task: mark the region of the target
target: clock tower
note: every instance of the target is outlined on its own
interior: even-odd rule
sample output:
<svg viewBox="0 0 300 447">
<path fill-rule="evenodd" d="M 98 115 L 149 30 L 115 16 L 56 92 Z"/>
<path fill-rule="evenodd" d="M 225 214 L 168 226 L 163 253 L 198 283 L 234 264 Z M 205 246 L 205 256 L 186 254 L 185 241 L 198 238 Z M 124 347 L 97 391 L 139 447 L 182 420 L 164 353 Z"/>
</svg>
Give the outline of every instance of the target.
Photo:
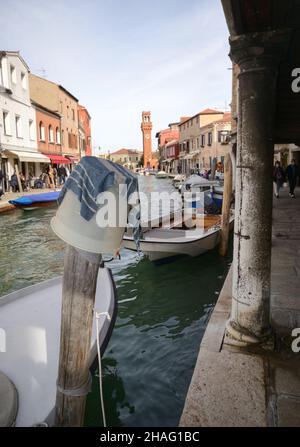
<svg viewBox="0 0 300 447">
<path fill-rule="evenodd" d="M 143 148 L 144 164 L 144 168 L 151 168 L 152 166 L 152 145 L 151 134 L 152 130 L 151 113 L 149 112 L 142 112 L 142 121 L 141 128 L 143 135 Z"/>
</svg>

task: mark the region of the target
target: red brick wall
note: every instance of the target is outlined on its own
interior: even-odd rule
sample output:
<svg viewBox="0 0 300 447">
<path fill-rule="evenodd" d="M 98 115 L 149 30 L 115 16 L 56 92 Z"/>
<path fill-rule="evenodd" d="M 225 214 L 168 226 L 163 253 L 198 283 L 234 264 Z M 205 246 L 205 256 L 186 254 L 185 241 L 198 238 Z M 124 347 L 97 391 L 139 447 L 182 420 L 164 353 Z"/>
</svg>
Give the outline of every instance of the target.
<svg viewBox="0 0 300 447">
<path fill-rule="evenodd" d="M 38 150 L 43 153 L 48 154 L 61 154 L 61 144 L 56 144 L 56 129 L 58 128 L 60 132 L 60 119 L 51 114 L 36 108 L 36 116 L 37 132 L 37 136 Z M 40 125 L 41 121 L 43 123 L 45 131 L 45 141 L 42 141 L 40 137 Z M 54 143 L 49 142 L 49 128 L 50 124 L 52 126 L 54 139 Z"/>
<path fill-rule="evenodd" d="M 87 156 L 88 156 L 92 155 L 91 134 L 91 121 L 87 109 L 80 105 L 78 105 L 78 116 L 79 124 L 82 128 L 85 134 L 86 145 L 86 149 L 85 151 Z"/>
</svg>

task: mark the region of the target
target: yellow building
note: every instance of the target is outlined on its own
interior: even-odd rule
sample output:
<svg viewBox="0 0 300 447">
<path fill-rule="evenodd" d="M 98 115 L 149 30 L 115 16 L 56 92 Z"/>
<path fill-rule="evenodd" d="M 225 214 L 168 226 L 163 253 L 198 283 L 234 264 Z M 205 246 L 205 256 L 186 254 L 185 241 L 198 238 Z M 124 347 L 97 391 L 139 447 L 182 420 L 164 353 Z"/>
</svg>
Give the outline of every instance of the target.
<svg viewBox="0 0 300 447">
<path fill-rule="evenodd" d="M 132 150 L 123 148 L 115 152 L 111 153 L 110 154 L 110 160 L 123 166 L 129 169 L 134 170 L 140 165 L 142 158 L 142 152 L 141 152 L 137 150 Z"/>
<path fill-rule="evenodd" d="M 205 143 L 202 138 L 204 133 L 202 129 L 212 123 L 222 120 L 224 117 L 224 112 L 208 108 L 193 116 L 181 121 L 179 125 L 180 137 L 179 136 L 180 153 L 179 157 L 180 159 L 179 164 L 183 173 L 188 174 L 194 169 L 199 169 L 202 167 L 201 160 L 201 153 L 203 148 L 205 148 Z M 211 147 L 214 141 L 214 136 L 209 135 L 210 131 L 208 131 L 207 140 L 207 146 Z"/>
<path fill-rule="evenodd" d="M 211 170 L 213 161 L 220 162 L 224 166 L 224 159 L 226 154 L 231 152 L 230 136 L 231 132 L 231 113 L 225 113 L 222 119 L 213 122 L 200 128 L 200 151 L 196 159 L 200 169 L 202 168 Z"/>
<path fill-rule="evenodd" d="M 60 114 L 61 118 L 61 137 L 62 155 L 68 156 L 76 162 L 80 159 L 79 148 L 78 123 L 78 102 L 77 98 L 67 91 L 64 87 L 53 82 L 32 74 L 29 75 L 30 92 L 30 96 L 32 100 L 50 110 Z"/>
</svg>

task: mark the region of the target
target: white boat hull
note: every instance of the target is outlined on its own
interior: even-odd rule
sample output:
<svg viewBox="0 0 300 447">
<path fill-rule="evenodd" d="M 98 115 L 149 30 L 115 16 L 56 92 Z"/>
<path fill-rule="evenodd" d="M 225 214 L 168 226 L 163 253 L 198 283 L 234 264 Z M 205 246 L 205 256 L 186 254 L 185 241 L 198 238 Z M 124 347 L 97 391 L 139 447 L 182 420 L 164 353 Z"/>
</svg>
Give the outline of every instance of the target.
<svg viewBox="0 0 300 447">
<path fill-rule="evenodd" d="M 188 255 L 193 257 L 198 256 L 216 247 L 220 241 L 220 226 L 218 226 L 205 231 L 198 229 L 194 230 L 168 229 L 153 229 L 144 233 L 144 237 L 140 242 L 140 250 L 152 261 L 154 261 L 180 255 Z M 123 242 L 122 246 L 125 248 L 136 251 L 136 246 L 132 237 L 125 235 L 123 238 Z M 233 217 L 230 224 L 233 225 Z"/>
<path fill-rule="evenodd" d="M 53 424 L 60 342 L 61 309 L 62 293 L 62 278 L 56 278 L 17 291 L 0 298 L 0 327 L 5 336 L 5 352 L 0 352 L 0 370 L 8 376 L 15 385 L 18 393 L 18 412 L 15 426 L 31 426 L 46 421 L 49 425 Z M 95 304 L 95 310 L 102 312 L 108 312 L 112 318 L 112 322 L 103 316 L 100 322 L 100 339 L 101 351 L 103 352 L 110 337 L 116 314 L 116 294 L 111 272 L 105 268 L 100 268 L 99 272 Z M 90 359 L 90 367 L 97 357 L 96 336 L 96 325 L 94 320 L 93 326 Z"/>
</svg>

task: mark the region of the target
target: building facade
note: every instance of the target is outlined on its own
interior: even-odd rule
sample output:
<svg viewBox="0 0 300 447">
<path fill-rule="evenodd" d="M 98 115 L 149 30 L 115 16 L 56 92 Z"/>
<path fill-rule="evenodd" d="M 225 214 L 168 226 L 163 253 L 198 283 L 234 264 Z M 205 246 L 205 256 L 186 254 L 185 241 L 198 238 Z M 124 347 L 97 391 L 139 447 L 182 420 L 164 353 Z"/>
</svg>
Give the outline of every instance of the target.
<svg viewBox="0 0 300 447">
<path fill-rule="evenodd" d="M 169 172 L 171 168 L 170 164 L 171 160 L 167 157 L 167 153 L 169 153 L 169 149 L 167 149 L 168 143 L 173 142 L 178 142 L 179 138 L 179 123 L 170 123 L 167 129 L 162 130 L 156 133 L 156 137 L 158 140 L 158 144 L 159 162 L 160 168 L 168 171 Z"/>
<path fill-rule="evenodd" d="M 189 175 L 193 169 L 201 169 L 201 146 L 204 147 L 203 141 L 201 141 L 201 129 L 211 123 L 223 119 L 224 115 L 224 112 L 208 108 L 191 117 L 181 121 L 179 125 L 179 145 L 180 149 L 179 160 L 179 170 L 183 173 Z M 212 135 L 208 134 L 208 145 L 211 146 Z"/>
<path fill-rule="evenodd" d="M 71 163 L 75 163 L 79 161 L 80 157 L 79 148 L 78 110 L 78 99 L 62 86 L 38 76 L 30 74 L 29 78 L 31 99 L 35 102 L 60 115 L 61 119 L 61 141 L 62 155 L 69 158 Z"/>
<path fill-rule="evenodd" d="M 110 153 L 109 158 L 110 160 L 123 166 L 129 169 L 134 170 L 141 165 L 142 155 L 141 151 L 123 148 L 119 150 L 112 153 Z"/>
<path fill-rule="evenodd" d="M 164 171 L 171 174 L 177 174 L 179 171 L 179 143 L 178 139 L 174 139 L 176 140 L 172 140 L 164 145 L 163 152 L 163 157 L 162 166 Z"/>
<path fill-rule="evenodd" d="M 5 190 L 9 190 L 9 181 L 17 165 L 19 172 L 23 173 L 26 178 L 30 173 L 35 176 L 39 175 L 41 171 L 40 163 L 49 163 L 49 159 L 38 152 L 37 139 L 36 114 L 35 110 L 30 101 L 29 78 L 29 68 L 18 52 L 2 51 L 0 54 L 0 141 L 1 167 L 5 180 L 3 185 Z"/>
<path fill-rule="evenodd" d="M 231 152 L 230 136 L 231 132 L 231 113 L 225 113 L 223 118 L 200 128 L 200 152 L 193 159 L 193 164 L 192 168 L 206 169 L 207 170 L 212 169 L 214 161 L 224 166 L 225 155 Z"/>
<path fill-rule="evenodd" d="M 87 156 L 92 156 L 91 135 L 91 118 L 87 110 L 84 106 L 78 104 L 78 115 L 79 137 L 79 147 L 80 157 Z"/>
</svg>

